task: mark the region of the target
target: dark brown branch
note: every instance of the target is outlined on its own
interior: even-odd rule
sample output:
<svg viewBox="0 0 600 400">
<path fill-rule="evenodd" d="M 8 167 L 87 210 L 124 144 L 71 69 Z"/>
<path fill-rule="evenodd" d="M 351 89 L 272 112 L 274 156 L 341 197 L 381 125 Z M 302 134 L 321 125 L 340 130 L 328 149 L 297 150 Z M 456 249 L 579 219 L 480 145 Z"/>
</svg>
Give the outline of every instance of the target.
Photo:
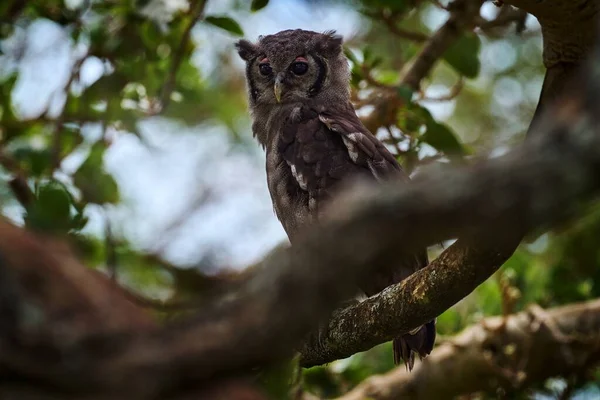
<svg viewBox="0 0 600 400">
<path fill-rule="evenodd" d="M 544 64 L 548 69 L 559 63 L 579 63 L 593 47 L 596 39 L 596 24 L 598 13 L 600 9 L 600 2 L 587 0 L 557 0 L 550 2 L 542 2 L 535 0 L 505 0 L 505 2 L 528 12 L 537 17 L 542 27 L 543 40 L 544 44 L 543 55 Z"/>
<path fill-rule="evenodd" d="M 451 398 L 461 395 L 483 392 L 495 394 L 500 387 L 509 392 L 522 389 L 556 376 L 568 376 L 575 371 L 584 371 L 600 362 L 600 300 L 561 307 L 545 311 L 534 305 L 526 311 L 505 317 L 487 318 L 437 347 L 434 353 L 408 374 L 403 368 L 397 368 L 384 375 L 371 377 L 337 400 L 356 400 L 368 398 L 375 400 L 405 399 L 409 400 Z"/>
<path fill-rule="evenodd" d="M 371 18 L 380 20 L 385 24 L 389 31 L 400 38 L 406 39 L 417 42 L 424 42 L 428 40 L 429 36 L 423 33 L 411 31 L 402 28 L 397 25 L 397 20 L 399 19 L 399 15 L 396 13 L 389 13 L 385 10 L 379 10 L 377 13 L 368 14 Z"/>
<path fill-rule="evenodd" d="M 8 182 L 12 192 L 16 199 L 24 208 L 28 208 L 33 203 L 35 196 L 33 192 L 30 188 L 27 182 L 27 177 L 24 171 L 19 166 L 16 160 L 15 160 L 4 152 L 6 151 L 0 151 L 0 165 L 10 173 L 13 174 L 13 178 Z"/>
</svg>

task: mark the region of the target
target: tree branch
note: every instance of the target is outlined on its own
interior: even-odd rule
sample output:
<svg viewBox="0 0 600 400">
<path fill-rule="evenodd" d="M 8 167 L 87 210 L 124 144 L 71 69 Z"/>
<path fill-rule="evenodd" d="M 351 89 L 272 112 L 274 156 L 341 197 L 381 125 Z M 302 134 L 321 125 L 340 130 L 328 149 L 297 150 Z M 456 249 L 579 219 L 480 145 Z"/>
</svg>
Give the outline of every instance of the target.
<svg viewBox="0 0 600 400">
<path fill-rule="evenodd" d="M 537 17 L 542 28 L 544 46 L 543 51 L 543 61 L 547 69 L 559 63 L 580 63 L 594 46 L 597 32 L 596 28 L 597 16 L 600 9 L 600 2 L 585 0 L 558 0 L 550 2 L 542 2 L 535 0 L 505 0 L 506 3 L 522 9 Z"/>
<path fill-rule="evenodd" d="M 325 334 L 313 334 L 300 350 L 302 355 L 301 364 L 306 367 L 322 364 L 350 356 L 392 339 L 432 319 L 465 297 L 490 276 L 511 256 L 520 241 L 521 235 L 511 235 L 505 232 L 504 236 L 508 239 L 513 238 L 502 246 L 498 243 L 485 245 L 481 242 L 476 245 L 468 240 L 460 239 L 446 250 L 425 269 L 413 275 L 405 282 L 388 288 L 378 295 L 336 313 L 329 322 Z"/>
<path fill-rule="evenodd" d="M 372 399 L 381 400 L 404 399 L 408 400 L 448 398 L 479 392 L 497 393 L 499 387 L 508 392 L 525 388 L 555 376 L 569 376 L 575 371 L 583 371 L 600 362 L 600 299 L 544 311 L 538 306 L 532 306 L 527 310 L 510 316 L 487 318 L 437 347 L 434 353 L 409 373 L 402 368 L 397 368 L 384 375 L 370 377 L 350 392 L 342 396 L 338 400 Z"/>
<path fill-rule="evenodd" d="M 183 33 L 181 42 L 174 55 L 171 64 L 167 78 L 161 90 L 157 113 L 163 112 L 168 106 L 171 100 L 171 96 L 176 84 L 177 74 L 186 53 L 189 52 L 189 42 L 191 38 L 191 32 L 196 23 L 202 18 L 207 1 L 208 0 L 198 0 L 192 5 L 191 18 Z"/>
</svg>

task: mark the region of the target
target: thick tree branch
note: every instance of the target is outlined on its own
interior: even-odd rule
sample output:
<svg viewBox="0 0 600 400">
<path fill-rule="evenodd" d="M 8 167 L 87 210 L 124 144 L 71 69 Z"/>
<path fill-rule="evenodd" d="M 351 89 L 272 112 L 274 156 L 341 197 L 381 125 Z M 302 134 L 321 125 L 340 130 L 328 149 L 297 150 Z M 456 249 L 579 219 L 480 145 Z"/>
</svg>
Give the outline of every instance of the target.
<svg viewBox="0 0 600 400">
<path fill-rule="evenodd" d="M 337 400 L 373 399 L 378 400 L 404 399 L 409 400 L 448 398 L 479 392 L 488 392 L 496 395 L 499 387 L 508 392 L 525 388 L 555 376 L 569 376 L 576 371 L 582 372 L 600 362 L 600 300 L 565 306 L 545 311 L 535 305 L 526 311 L 505 317 L 488 318 L 465 330 L 454 338 L 438 346 L 433 354 L 418 365 L 411 374 L 401 368 L 397 368 L 384 375 L 371 377 Z"/>
<path fill-rule="evenodd" d="M 597 15 L 600 8 L 600 2 L 593 0 L 556 0 L 551 2 L 534 0 L 505 0 L 506 3 L 522 9 L 537 17 L 542 28 L 544 46 L 543 55 L 544 64 L 546 68 L 550 68 L 558 63 L 578 63 L 585 58 L 593 46 L 596 39 L 597 30 L 596 29 Z"/>
</svg>

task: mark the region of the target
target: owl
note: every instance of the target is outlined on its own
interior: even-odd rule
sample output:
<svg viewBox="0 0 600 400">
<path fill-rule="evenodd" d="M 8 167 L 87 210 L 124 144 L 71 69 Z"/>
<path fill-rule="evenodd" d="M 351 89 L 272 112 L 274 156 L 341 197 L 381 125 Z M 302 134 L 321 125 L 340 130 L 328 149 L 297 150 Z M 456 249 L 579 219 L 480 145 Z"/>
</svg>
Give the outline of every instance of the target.
<svg viewBox="0 0 600 400">
<path fill-rule="evenodd" d="M 266 152 L 267 182 L 275 212 L 293 245 L 303 230 L 319 221 L 331 207 L 342 187 L 353 179 L 368 179 L 378 181 L 396 180 L 400 184 L 407 182 L 409 178 L 386 147 L 362 125 L 350 100 L 350 73 L 347 58 L 343 55 L 342 38 L 332 31 L 323 33 L 301 30 L 287 30 L 274 34 L 260 37 L 257 43 L 241 40 L 235 44 L 239 54 L 246 64 L 246 74 L 253 133 Z M 426 249 L 414 253 L 398 255 L 397 263 L 365 277 L 359 287 L 367 296 L 375 295 L 389 285 L 399 282 L 428 264 Z M 414 364 L 415 353 L 423 358 L 431 352 L 435 339 L 435 320 L 393 340 L 394 361 L 397 365 L 402 359 L 411 370 Z"/>
</svg>

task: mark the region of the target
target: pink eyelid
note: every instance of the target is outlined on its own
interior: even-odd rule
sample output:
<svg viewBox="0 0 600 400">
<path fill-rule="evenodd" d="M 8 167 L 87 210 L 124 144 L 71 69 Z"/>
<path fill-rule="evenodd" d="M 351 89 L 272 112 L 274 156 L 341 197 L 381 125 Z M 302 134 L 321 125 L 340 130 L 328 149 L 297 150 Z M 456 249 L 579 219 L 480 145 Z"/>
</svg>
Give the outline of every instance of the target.
<svg viewBox="0 0 600 400">
<path fill-rule="evenodd" d="M 264 58 L 258 63 L 263 64 L 268 64 L 269 62 L 268 58 L 266 57 Z"/>
<path fill-rule="evenodd" d="M 309 61 L 304 57 L 298 56 L 300 57 L 297 57 L 295 61 L 298 62 L 303 62 L 307 63 Z"/>
</svg>

